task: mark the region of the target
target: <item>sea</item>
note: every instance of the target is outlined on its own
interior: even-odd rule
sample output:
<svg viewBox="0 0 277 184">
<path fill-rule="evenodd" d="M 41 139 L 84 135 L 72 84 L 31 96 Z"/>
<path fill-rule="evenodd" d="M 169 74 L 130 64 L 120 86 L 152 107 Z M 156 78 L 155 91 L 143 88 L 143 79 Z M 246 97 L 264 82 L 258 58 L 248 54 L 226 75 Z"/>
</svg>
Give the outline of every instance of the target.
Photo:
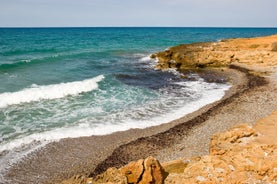
<svg viewBox="0 0 277 184">
<path fill-rule="evenodd" d="M 125 27 L 121 28 L 117 27 L 107 28 L 94 27 L 92 28 L 0 28 L 0 170 L 16 162 L 24 156 L 45 144 L 65 138 L 70 138 L 95 135 L 103 135 L 135 128 L 143 128 L 162 124 L 178 118 L 185 115 L 222 98 L 231 85 L 224 82 L 208 82 L 196 73 L 192 72 L 188 73 L 185 79 L 180 73 L 172 69 L 162 71 L 154 69 L 157 61 L 150 58 L 151 54 L 179 44 L 199 42 L 218 41 L 228 38 L 265 36 L 277 33 L 277 28 L 174 28 L 166 27 L 144 28 L 140 27 L 132 28 Z"/>
</svg>

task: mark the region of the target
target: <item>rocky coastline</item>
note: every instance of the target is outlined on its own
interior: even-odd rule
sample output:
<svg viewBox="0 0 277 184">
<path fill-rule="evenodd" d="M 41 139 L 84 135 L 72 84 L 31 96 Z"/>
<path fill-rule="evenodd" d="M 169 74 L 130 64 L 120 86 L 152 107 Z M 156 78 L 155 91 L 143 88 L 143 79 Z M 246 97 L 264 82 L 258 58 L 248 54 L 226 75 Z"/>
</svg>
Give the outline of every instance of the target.
<svg viewBox="0 0 277 184">
<path fill-rule="evenodd" d="M 137 161 L 133 161 L 126 165 L 118 169 L 114 167 L 109 168 L 103 173 L 93 178 L 86 177 L 81 175 L 75 176 L 68 180 L 63 182 L 63 184 L 80 183 L 80 184 L 91 183 L 115 183 L 119 184 L 138 183 L 144 184 L 149 183 L 155 183 L 159 184 L 166 183 L 178 183 L 182 184 L 189 183 L 247 183 L 273 183 L 277 182 L 277 137 L 276 133 L 277 125 L 277 110 L 269 116 L 258 121 L 255 126 L 244 124 L 239 125 L 225 132 L 215 134 L 211 137 L 209 155 L 178 159 L 173 161 L 167 162 L 161 164 L 158 160 L 150 156 L 145 159 L 141 159 Z"/>
<path fill-rule="evenodd" d="M 57 183 L 72 184 L 107 183 L 219 183 L 243 183 L 276 182 L 276 147 L 273 136 L 276 129 L 276 123 L 255 123 L 260 119 L 270 116 L 271 122 L 276 122 L 276 114 L 270 115 L 277 110 L 277 35 L 267 37 L 236 39 L 230 39 L 212 43 L 200 43 L 176 46 L 150 56 L 158 60 L 157 69 L 162 69 L 174 68 L 183 73 L 186 78 L 185 72 L 192 70 L 211 75 L 227 77 L 233 85 L 222 100 L 210 104 L 194 112 L 174 121 L 157 126 L 144 129 L 134 129 L 122 132 L 117 132 L 110 135 L 84 137 L 73 139 L 65 139 L 49 144 L 25 158 L 8 170 L 5 177 L 11 178 L 10 183 L 39 183 L 52 184 Z M 268 130 L 273 130 L 268 139 L 264 137 Z M 240 164 L 232 163 L 226 158 L 231 158 Z M 217 80 L 217 77 L 211 77 L 210 80 Z M 242 180 L 233 180 L 234 176 Z M 273 164 L 267 164 L 270 159 Z M 265 138 L 267 142 L 262 142 Z"/>
<path fill-rule="evenodd" d="M 277 138 L 276 134 L 277 126 L 277 108 L 275 101 L 277 85 L 277 34 L 268 37 L 231 39 L 210 43 L 199 43 L 176 46 L 150 56 L 158 60 L 157 69 L 162 69 L 174 68 L 180 71 L 188 70 L 217 69 L 224 71 L 226 67 L 237 70 L 245 74 L 247 81 L 238 86 L 236 93 L 231 94 L 216 104 L 205 109 L 197 116 L 185 122 L 178 124 L 167 130 L 150 136 L 140 138 L 118 147 L 88 175 L 77 175 L 63 181 L 62 184 L 81 183 L 273 183 L 277 182 Z M 185 146 L 193 143 L 189 142 L 195 131 L 198 135 L 205 131 L 210 137 L 208 153 L 199 152 L 193 156 L 183 149 L 194 149 Z M 204 128 L 212 125 L 223 126 L 221 124 L 229 124 L 209 131 Z M 200 141 L 208 137 L 198 137 Z M 243 113 L 250 111 L 247 115 Z M 231 113 L 227 115 L 222 113 Z"/>
<path fill-rule="evenodd" d="M 268 67 L 276 65 L 277 35 L 273 35 L 265 37 L 257 38 L 247 38 L 231 39 L 223 40 L 216 42 L 198 43 L 188 44 L 184 44 L 172 47 L 164 51 L 156 53 L 151 55 L 151 58 L 155 58 L 158 59 L 157 69 L 175 68 L 179 70 L 191 69 L 195 70 L 195 69 L 211 67 L 223 67 L 228 66 L 231 64 L 250 65 L 254 65 L 260 67 Z"/>
</svg>

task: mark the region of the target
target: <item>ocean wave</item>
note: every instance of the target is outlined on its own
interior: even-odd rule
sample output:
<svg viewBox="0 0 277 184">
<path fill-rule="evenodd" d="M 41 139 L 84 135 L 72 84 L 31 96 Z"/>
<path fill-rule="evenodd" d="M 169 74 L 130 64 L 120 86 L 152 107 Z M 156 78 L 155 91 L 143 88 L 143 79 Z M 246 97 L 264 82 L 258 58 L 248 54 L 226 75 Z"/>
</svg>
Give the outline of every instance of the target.
<svg viewBox="0 0 277 184">
<path fill-rule="evenodd" d="M 66 57 L 70 56 L 71 55 L 61 54 L 55 54 L 57 55 L 53 55 L 45 57 L 29 59 L 22 59 L 12 62 L 8 63 L 4 63 L 0 64 L 0 71 L 1 69 L 8 70 L 6 69 L 11 69 L 19 67 L 26 66 L 30 67 L 30 65 L 37 64 L 45 62 L 49 62 L 58 61 Z"/>
<path fill-rule="evenodd" d="M 32 65 L 48 62 L 54 62 L 69 58 L 70 59 L 77 58 L 88 55 L 93 54 L 102 53 L 100 52 L 94 52 L 87 50 L 83 50 L 85 51 L 77 51 L 73 52 L 67 51 L 69 52 L 51 53 L 50 55 L 46 55 L 40 56 L 41 55 L 30 57 L 32 58 L 25 59 L 27 58 L 21 58 L 19 57 L 13 61 L 9 62 L 0 63 L 0 70 L 4 70 L 11 69 L 19 67 L 29 67 Z"/>
<path fill-rule="evenodd" d="M 45 99 L 53 99 L 62 98 L 71 95 L 77 95 L 84 92 L 88 92 L 98 88 L 98 84 L 97 83 L 104 79 L 104 75 L 99 75 L 99 76 L 81 81 L 72 82 L 56 84 L 41 86 L 40 86 L 33 84 L 31 87 L 23 89 L 23 90 L 15 92 L 9 92 L 1 93 L 0 96 L 0 108 L 3 108 L 7 106 L 12 105 L 23 103 L 27 103 L 35 101 L 39 101 Z"/>
<path fill-rule="evenodd" d="M 45 53 L 51 53 L 56 52 L 58 51 L 54 48 L 35 48 L 31 49 L 21 49 L 9 50 L 5 52 L 0 53 L 4 56 L 12 56 L 25 54 L 38 53 L 40 54 Z"/>
<path fill-rule="evenodd" d="M 6 150 L 11 150 L 15 148 L 19 148 L 23 145 L 27 145 L 33 142 L 47 142 L 56 141 L 65 138 L 72 138 L 95 135 L 107 135 L 119 131 L 123 131 L 134 128 L 144 128 L 152 126 L 156 126 L 179 118 L 185 115 L 193 112 L 208 104 L 221 99 L 224 95 L 226 90 L 227 90 L 232 86 L 225 84 L 208 83 L 201 81 L 185 82 L 176 82 L 177 85 L 185 87 L 183 90 L 190 92 L 193 96 L 180 98 L 174 97 L 169 98 L 165 96 L 158 104 L 154 102 L 132 110 L 133 111 L 125 110 L 105 116 L 102 121 L 106 123 L 90 123 L 94 120 L 90 118 L 85 118 L 79 121 L 79 124 L 71 127 L 63 127 L 39 133 L 32 134 L 28 136 L 13 140 L 13 141 L 0 145 L 0 153 Z M 195 94 L 196 91 L 200 91 L 200 93 Z M 182 98 L 185 103 L 184 105 L 181 100 Z M 193 98 L 195 100 L 185 100 Z M 170 110 L 171 107 L 174 110 Z"/>
<path fill-rule="evenodd" d="M 174 93 L 178 91 L 179 93 L 175 95 L 167 94 L 161 97 L 159 101 L 155 100 L 148 103 L 142 103 L 144 105 L 133 108 L 123 109 L 104 115 L 101 119 L 90 116 L 78 120 L 77 124 L 70 126 L 65 126 L 42 132 L 37 132 L 29 135 L 23 136 L 7 142 L 0 143 L 0 155 L 2 155 L 2 162 L 0 158 L 0 172 L 9 165 L 15 163 L 28 154 L 46 145 L 47 143 L 60 140 L 64 138 L 74 138 L 95 135 L 105 135 L 120 131 L 139 128 L 144 128 L 158 125 L 172 121 L 197 110 L 207 104 L 220 100 L 231 86 L 227 84 L 207 83 L 203 80 L 183 82 L 174 82 L 174 84 L 181 87 L 173 90 Z M 103 79 L 103 75 L 89 80 L 100 81 Z M 103 109 L 96 108 L 96 111 L 102 112 Z M 180 98 L 179 94 L 184 94 Z M 113 100 L 109 102 L 113 105 Z M 104 99 L 96 98 L 101 101 Z"/>
<path fill-rule="evenodd" d="M 35 64 L 42 63 L 46 61 L 53 61 L 61 59 L 61 56 L 63 55 L 53 55 L 51 56 L 39 58 L 27 59 L 22 59 L 12 62 L 8 63 L 4 63 L 0 64 L 0 71 L 1 69 L 8 70 L 6 69 L 11 69 L 24 66 L 26 65 L 26 66 L 30 67 L 30 65 Z"/>
</svg>

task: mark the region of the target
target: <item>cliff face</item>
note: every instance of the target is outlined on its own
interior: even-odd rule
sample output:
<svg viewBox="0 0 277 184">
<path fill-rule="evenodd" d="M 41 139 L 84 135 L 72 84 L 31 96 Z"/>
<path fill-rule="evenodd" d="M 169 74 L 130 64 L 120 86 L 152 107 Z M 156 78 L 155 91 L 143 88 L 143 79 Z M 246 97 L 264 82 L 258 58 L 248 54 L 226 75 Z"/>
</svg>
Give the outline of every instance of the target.
<svg viewBox="0 0 277 184">
<path fill-rule="evenodd" d="M 152 157 L 133 162 L 119 169 L 114 168 L 110 168 L 102 174 L 94 178 L 89 178 L 85 176 L 76 176 L 68 180 L 63 182 L 63 184 L 112 183 L 122 184 L 133 183 L 145 184 L 152 183 L 160 184 L 164 183 L 168 184 L 175 183 L 179 184 L 203 183 L 207 184 L 220 183 L 272 183 L 277 182 L 277 136 L 276 132 L 277 128 L 277 111 L 270 116 L 258 121 L 254 127 L 244 124 L 237 126 L 226 132 L 213 135 L 210 142 L 210 154 L 205 156 L 200 157 L 186 158 L 165 163 L 160 164 L 159 161 Z"/>
<path fill-rule="evenodd" d="M 217 67 L 226 66 L 233 63 L 240 63 L 254 65 L 275 65 L 277 62 L 277 35 L 272 36 L 256 38 L 243 38 L 223 40 L 218 42 L 203 43 L 185 44 L 173 47 L 161 52 L 152 55 L 151 57 L 158 59 L 157 69 L 177 68 L 178 69 L 190 69 L 210 67 Z"/>
</svg>

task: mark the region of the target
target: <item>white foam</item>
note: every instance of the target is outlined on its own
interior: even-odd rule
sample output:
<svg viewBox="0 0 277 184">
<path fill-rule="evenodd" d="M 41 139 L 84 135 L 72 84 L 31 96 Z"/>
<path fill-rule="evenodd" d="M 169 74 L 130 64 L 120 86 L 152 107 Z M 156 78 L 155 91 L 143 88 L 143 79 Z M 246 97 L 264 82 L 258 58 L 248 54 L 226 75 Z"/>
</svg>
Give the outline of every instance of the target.
<svg viewBox="0 0 277 184">
<path fill-rule="evenodd" d="M 183 74 L 179 72 L 174 68 L 170 68 L 166 69 L 162 70 L 162 71 L 171 73 L 177 76 L 182 76 Z"/>
<path fill-rule="evenodd" d="M 9 92 L 1 93 L 0 96 L 0 108 L 3 108 L 7 106 L 16 104 L 33 102 L 34 101 L 39 101 L 43 99 L 54 99 L 61 98 L 65 97 L 69 95 L 77 95 L 84 92 L 88 92 L 98 88 L 98 84 L 97 83 L 104 79 L 104 75 L 99 75 L 99 76 L 81 81 L 72 82 L 56 84 L 41 86 L 40 86 L 33 84 L 31 87 L 23 89 L 23 90 L 15 92 Z"/>
<path fill-rule="evenodd" d="M 153 59 L 149 56 L 151 55 L 146 55 L 148 56 L 145 56 L 141 58 L 140 57 L 140 61 L 144 62 L 147 61 L 151 61 Z"/>
<path fill-rule="evenodd" d="M 150 68 L 154 69 L 158 61 L 156 58 L 151 58 L 151 55 L 147 55 L 143 54 L 145 55 L 141 55 L 139 61 L 141 63 L 143 63 L 143 67 L 146 68 Z"/>
<path fill-rule="evenodd" d="M 25 59 L 20 61 L 27 63 L 31 62 L 31 60 L 29 59 Z"/>
<path fill-rule="evenodd" d="M 116 123 L 112 122 L 108 122 L 91 125 L 89 119 L 82 120 L 79 125 L 74 126 L 70 127 L 64 127 L 45 132 L 33 134 L 25 137 L 14 140 L 5 144 L 0 145 L 0 152 L 6 150 L 11 150 L 36 141 L 42 142 L 56 141 L 65 138 L 73 138 L 85 136 L 98 135 L 104 135 L 119 131 L 123 131 L 134 128 L 144 128 L 159 125 L 179 118 L 185 115 L 193 112 L 206 105 L 214 102 L 221 99 L 224 95 L 226 90 L 230 89 L 230 85 L 224 85 L 216 86 L 219 84 L 206 83 L 200 80 L 201 81 L 197 81 L 186 83 L 179 83 L 179 85 L 183 85 L 189 87 L 193 91 L 202 91 L 202 96 L 198 100 L 192 101 L 187 103 L 180 108 L 172 110 L 167 113 L 162 113 L 157 116 L 150 118 L 146 120 L 136 120 L 126 117 L 126 119 Z"/>
<path fill-rule="evenodd" d="M 109 118 L 102 122 L 96 124 L 92 123 L 90 117 L 80 120 L 78 125 L 67 127 L 63 127 L 39 133 L 36 133 L 13 140 L 12 141 L 0 144 L 0 153 L 8 149 L 8 153 L 3 155 L 0 161 L 0 173 L 4 171 L 9 165 L 11 165 L 30 153 L 50 142 L 57 141 L 64 138 L 74 138 L 95 135 L 104 135 L 119 131 L 123 131 L 134 128 L 144 128 L 163 124 L 179 118 L 185 115 L 193 112 L 206 105 L 221 99 L 224 95 L 226 90 L 230 89 L 230 85 L 211 83 L 207 83 L 202 80 L 186 82 L 176 82 L 176 85 L 183 86 L 185 91 L 191 91 L 193 95 L 194 92 L 198 92 L 193 101 L 181 103 L 177 108 L 173 108 L 163 113 L 159 113 L 154 117 L 147 119 L 136 117 L 131 117 L 127 115 L 129 111 L 121 116 L 126 118 L 119 121 L 115 121 Z M 99 76 L 93 79 L 95 81 L 100 81 L 104 76 Z M 142 109 L 136 109 L 143 112 L 143 106 Z"/>
</svg>

